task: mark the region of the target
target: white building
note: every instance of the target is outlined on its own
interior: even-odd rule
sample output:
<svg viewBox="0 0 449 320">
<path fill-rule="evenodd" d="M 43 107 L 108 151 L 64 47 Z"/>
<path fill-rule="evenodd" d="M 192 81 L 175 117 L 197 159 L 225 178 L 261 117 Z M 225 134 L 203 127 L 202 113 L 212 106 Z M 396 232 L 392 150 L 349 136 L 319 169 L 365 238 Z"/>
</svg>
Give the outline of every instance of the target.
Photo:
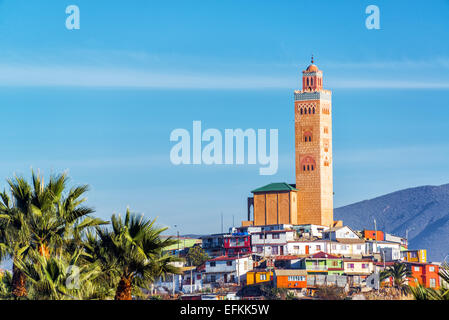
<svg viewBox="0 0 449 320">
<path fill-rule="evenodd" d="M 208 260 L 205 265 L 205 269 L 203 283 L 223 285 L 233 283 L 238 283 L 242 281 L 245 277 L 247 272 L 253 269 L 253 261 L 251 256 L 239 257 L 230 257 L 223 256 Z"/>
<path fill-rule="evenodd" d="M 327 242 L 327 253 L 337 255 L 350 256 L 365 255 L 367 251 L 366 250 L 365 240 L 359 238 L 355 239 L 354 238 L 344 239 L 339 238 L 335 241 L 331 241 Z"/>
<path fill-rule="evenodd" d="M 251 238 L 252 252 L 267 256 L 276 255 L 284 255 L 288 253 L 287 243 L 296 239 L 296 230 L 286 229 L 288 230 L 275 230 L 267 231 L 255 232 L 251 234 Z"/>
<path fill-rule="evenodd" d="M 366 243 L 366 250 L 367 254 L 372 254 L 377 253 L 381 254 L 383 260 L 385 256 L 385 261 L 395 261 L 401 259 L 401 245 L 400 243 L 385 241 L 377 241 L 367 240 Z"/>
<path fill-rule="evenodd" d="M 391 234 L 385 233 L 385 241 L 393 242 L 398 243 L 400 243 L 402 246 L 407 247 L 407 239 L 397 236 Z"/>
<path fill-rule="evenodd" d="M 327 230 L 322 232 L 324 241 L 325 240 L 336 241 L 339 239 L 360 239 L 360 238 L 352 229 L 347 226 L 342 226 L 344 227 L 331 228 Z"/>
<path fill-rule="evenodd" d="M 203 288 L 203 282 L 202 280 L 203 276 L 203 272 L 202 272 L 196 269 L 198 268 L 192 267 L 193 268 L 188 267 L 186 271 L 184 273 L 182 279 L 182 288 L 181 288 L 184 293 L 192 293 L 201 291 Z"/>
<path fill-rule="evenodd" d="M 298 234 L 303 237 L 311 237 L 322 238 L 324 232 L 330 229 L 328 228 L 330 227 L 325 226 L 309 224 L 305 225 L 302 225 L 294 226 L 294 229 L 297 230 Z"/>
<path fill-rule="evenodd" d="M 288 241 L 287 244 L 287 249 L 286 254 L 293 255 L 306 255 L 313 254 L 317 253 L 321 251 L 326 253 L 327 241 L 321 240 L 313 240 L 309 241 L 303 240 L 294 240 L 292 241 Z"/>
</svg>

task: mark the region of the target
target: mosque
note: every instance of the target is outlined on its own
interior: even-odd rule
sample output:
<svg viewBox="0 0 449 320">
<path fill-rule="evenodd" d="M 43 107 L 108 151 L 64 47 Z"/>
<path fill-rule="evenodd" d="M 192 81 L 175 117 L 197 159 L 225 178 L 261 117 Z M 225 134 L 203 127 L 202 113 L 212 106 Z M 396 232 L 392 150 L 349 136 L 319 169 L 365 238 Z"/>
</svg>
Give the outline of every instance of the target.
<svg viewBox="0 0 449 320">
<path fill-rule="evenodd" d="M 333 221 L 333 191 L 332 146 L 332 91 L 323 89 L 323 73 L 315 64 L 312 56 L 311 64 L 302 73 L 302 90 L 294 90 L 295 140 L 295 158 L 296 184 L 282 183 L 272 183 L 251 191 L 253 196 L 248 199 L 248 220 L 242 222 L 242 226 L 258 226 L 278 224 L 288 224 L 299 225 L 310 224 L 331 227 L 342 226 L 342 221 Z M 251 207 L 253 213 L 251 218 Z"/>
</svg>

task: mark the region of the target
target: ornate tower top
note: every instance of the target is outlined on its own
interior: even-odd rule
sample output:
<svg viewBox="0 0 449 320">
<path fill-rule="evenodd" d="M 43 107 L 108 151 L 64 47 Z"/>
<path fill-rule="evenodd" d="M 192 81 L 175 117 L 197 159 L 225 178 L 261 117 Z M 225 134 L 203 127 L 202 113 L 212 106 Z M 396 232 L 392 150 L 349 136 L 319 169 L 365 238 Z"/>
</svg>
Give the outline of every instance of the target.
<svg viewBox="0 0 449 320">
<path fill-rule="evenodd" d="M 314 58 L 312 54 L 311 63 L 307 68 L 307 69 L 303 71 L 303 91 L 318 91 L 323 89 L 322 80 L 323 77 L 322 72 L 314 63 Z"/>
</svg>

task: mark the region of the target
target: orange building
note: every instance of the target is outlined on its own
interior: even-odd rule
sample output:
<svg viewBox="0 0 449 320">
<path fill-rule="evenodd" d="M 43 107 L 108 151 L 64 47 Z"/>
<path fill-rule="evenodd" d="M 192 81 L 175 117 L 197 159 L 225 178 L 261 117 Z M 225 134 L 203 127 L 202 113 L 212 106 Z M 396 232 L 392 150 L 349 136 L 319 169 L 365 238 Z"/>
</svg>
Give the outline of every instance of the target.
<svg viewBox="0 0 449 320">
<path fill-rule="evenodd" d="M 290 224 L 297 224 L 297 190 L 292 186 L 286 183 L 273 183 L 252 191 L 254 195 L 254 225 Z"/>
<path fill-rule="evenodd" d="M 284 224 L 310 224 L 334 227 L 333 213 L 332 126 L 332 95 L 331 91 L 323 89 L 323 74 L 314 63 L 312 56 L 312 62 L 302 74 L 302 90 L 294 91 L 295 151 L 296 184 L 279 183 L 273 184 L 254 190 L 254 197 L 248 198 L 248 221 L 243 221 L 242 226 L 257 225 Z M 253 219 L 251 219 L 250 209 L 253 205 Z"/>
<path fill-rule="evenodd" d="M 274 279 L 275 287 L 277 288 L 298 289 L 307 288 L 307 271 L 303 269 L 276 269 L 274 273 Z"/>
<path fill-rule="evenodd" d="M 331 91 L 323 89 L 323 74 L 313 62 L 312 56 L 312 64 L 303 72 L 302 83 L 302 91 L 294 91 L 295 101 L 295 142 L 296 184 L 298 190 L 298 224 L 312 224 L 332 227 L 333 223 L 333 201 L 332 138 L 332 95 Z"/>
<path fill-rule="evenodd" d="M 409 286 L 415 287 L 420 284 L 427 288 L 439 289 L 440 285 L 439 266 L 434 264 L 420 263 L 406 263 L 408 267 L 412 274 L 412 275 L 409 279 Z"/>
<path fill-rule="evenodd" d="M 363 235 L 364 239 L 368 240 L 379 241 L 384 241 L 384 233 L 381 231 L 377 231 L 377 234 L 375 230 L 363 230 Z"/>
</svg>

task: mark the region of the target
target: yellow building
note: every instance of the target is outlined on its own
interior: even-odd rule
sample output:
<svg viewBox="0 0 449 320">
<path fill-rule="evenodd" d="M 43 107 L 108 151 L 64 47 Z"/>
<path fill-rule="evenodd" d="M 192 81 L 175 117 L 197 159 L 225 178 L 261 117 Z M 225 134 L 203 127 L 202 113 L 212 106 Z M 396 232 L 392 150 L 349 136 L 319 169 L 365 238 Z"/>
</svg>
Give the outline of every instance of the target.
<svg viewBox="0 0 449 320">
<path fill-rule="evenodd" d="M 401 251 L 401 256 L 404 261 L 411 262 L 426 263 L 427 261 L 427 253 L 425 249 L 422 249 L 418 250 L 407 250 Z"/>
<path fill-rule="evenodd" d="M 255 284 L 266 283 L 272 281 L 273 275 L 273 271 L 271 270 L 260 270 L 254 271 L 248 271 L 246 274 L 246 281 L 247 285 L 251 285 Z"/>
<path fill-rule="evenodd" d="M 295 125 L 295 148 L 296 184 L 292 185 L 281 183 L 271 184 L 253 191 L 254 197 L 248 198 L 248 221 L 243 221 L 242 226 L 255 225 L 286 224 L 310 224 L 334 227 L 333 213 L 332 126 L 332 95 L 331 91 L 323 89 L 323 74 L 313 62 L 312 56 L 312 62 L 302 74 L 302 90 L 294 91 Z M 250 209 L 253 205 L 253 219 L 251 219 Z M 291 207 L 295 201 L 296 209 Z"/>
</svg>

